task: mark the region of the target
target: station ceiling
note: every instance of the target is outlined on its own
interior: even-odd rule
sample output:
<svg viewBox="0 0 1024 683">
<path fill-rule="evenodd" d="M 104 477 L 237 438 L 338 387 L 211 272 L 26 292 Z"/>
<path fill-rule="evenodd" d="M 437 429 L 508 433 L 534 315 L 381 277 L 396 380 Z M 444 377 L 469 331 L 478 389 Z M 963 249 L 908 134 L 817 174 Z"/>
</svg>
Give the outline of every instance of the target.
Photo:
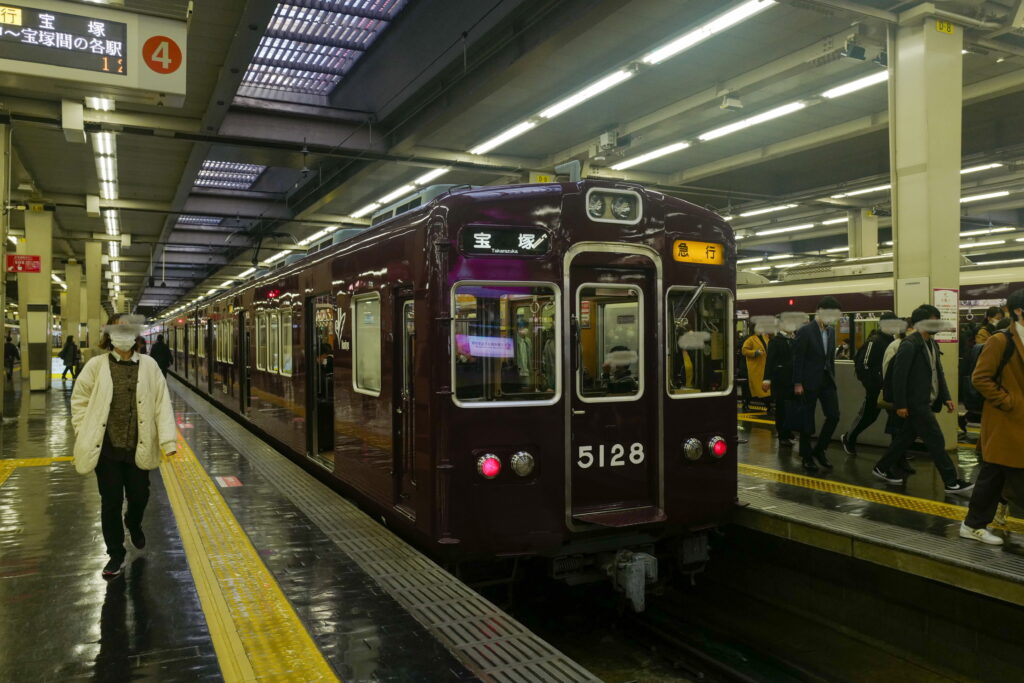
<svg viewBox="0 0 1024 683">
<path fill-rule="evenodd" d="M 189 20 L 187 96 L 181 109 L 116 101 L 112 112 L 85 108 L 87 143 L 68 142 L 61 127 L 60 92 L 0 86 L 0 97 L 12 120 L 12 199 L 43 199 L 56 206 L 54 272 L 72 257 L 84 260 L 84 242 L 116 222 L 132 244 L 105 248 L 111 295 L 117 287 L 140 312 L 153 315 L 232 283 L 285 251 L 301 251 L 340 228 L 365 226 L 378 200 L 438 169 L 432 182 L 481 185 L 527 181 L 531 172 L 552 174 L 555 165 L 579 159 L 585 176 L 635 180 L 733 216 L 746 259 L 774 254 L 823 255 L 846 247 L 846 226 L 835 221 L 850 207 L 889 208 L 886 189 L 833 199 L 835 195 L 888 184 L 887 88 L 884 82 L 886 37 L 894 16 L 924 3 L 887 0 L 502 0 L 199 0 L 127 0 L 107 3 L 133 12 Z M 933 4 L 969 24 L 965 34 L 963 168 L 999 164 L 963 176 L 963 196 L 1000 192 L 999 197 L 963 204 L 963 230 L 1003 227 L 1003 243 L 964 251 L 976 261 L 1024 258 L 1023 230 L 1024 189 L 1024 4 L 1018 0 L 965 0 Z M 110 220 L 86 213 L 86 195 L 102 195 L 94 148 L 105 131 L 116 145 L 117 196 L 100 201 Z M 712 140 L 709 132 L 797 102 L 806 106 Z M 835 99 L 820 96 L 833 88 L 869 76 L 878 82 Z M 690 146 L 626 168 L 613 167 L 685 140 Z M 755 233 L 792 222 L 815 223 L 811 230 L 762 236 Z M 613 81 L 615 85 L 569 108 L 564 99 L 596 83 L 594 91 Z M 525 129 L 484 153 L 477 148 L 505 131 Z M 692 44 L 671 56 L 657 50 L 684 36 Z M 792 208 L 746 217 L 739 214 L 789 203 Z M 880 240 L 892 240 L 884 221 Z"/>
</svg>

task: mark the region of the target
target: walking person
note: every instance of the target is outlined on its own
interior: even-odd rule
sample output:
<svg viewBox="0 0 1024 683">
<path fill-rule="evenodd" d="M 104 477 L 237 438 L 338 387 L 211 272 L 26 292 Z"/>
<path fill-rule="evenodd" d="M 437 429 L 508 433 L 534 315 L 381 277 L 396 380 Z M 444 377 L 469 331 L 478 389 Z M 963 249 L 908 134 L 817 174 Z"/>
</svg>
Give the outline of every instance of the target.
<svg viewBox="0 0 1024 683">
<path fill-rule="evenodd" d="M 956 407 L 951 398 L 946 382 L 941 362 L 941 352 L 932 336 L 945 328 L 939 310 L 933 306 L 926 304 L 915 309 L 910 320 L 915 329 L 898 348 L 889 371 L 892 376 L 893 405 L 896 413 L 903 421 L 889 448 L 873 470 L 876 477 L 893 484 L 903 484 L 906 475 L 897 469 L 907 449 L 920 435 L 941 476 L 947 493 L 961 495 L 968 493 L 973 486 L 958 477 L 957 470 L 946 451 L 944 438 L 935 415 L 945 406 L 948 412 L 954 412 Z"/>
<path fill-rule="evenodd" d="M 767 349 L 772 335 L 775 331 L 775 318 L 759 318 L 755 321 L 755 332 L 746 339 L 742 347 L 742 353 L 745 358 L 750 394 L 752 398 L 760 400 L 770 413 L 771 407 L 770 400 L 771 396 L 770 391 L 765 389 L 764 384 L 765 373 L 767 362 Z"/>
<path fill-rule="evenodd" d="M 833 297 L 827 295 L 819 303 L 814 320 L 800 328 L 796 335 L 793 351 L 793 372 L 794 394 L 802 399 L 803 427 L 800 436 L 800 451 L 803 467 L 807 470 L 813 472 L 818 470 L 818 463 L 829 470 L 833 466 L 825 454 L 840 417 L 835 372 L 835 330 L 833 326 L 841 317 L 840 303 Z M 820 401 L 825 419 L 813 450 L 810 441 L 814 431 L 815 409 Z"/>
<path fill-rule="evenodd" d="M 13 369 L 16 362 L 20 361 L 20 351 L 17 346 L 13 344 L 11 335 L 7 335 L 5 339 L 4 352 L 4 365 L 6 377 L 8 382 L 13 381 Z"/>
<path fill-rule="evenodd" d="M 987 309 L 985 323 L 980 326 L 975 336 L 975 344 L 985 344 L 988 339 L 996 332 L 996 327 L 1004 317 L 1002 309 L 996 306 L 992 306 Z"/>
<path fill-rule="evenodd" d="M 164 377 L 166 377 L 168 368 L 173 364 L 173 357 L 168 345 L 164 342 L 164 338 L 161 333 L 157 338 L 150 351 L 150 355 L 157 363 Z"/>
<path fill-rule="evenodd" d="M 771 394 L 774 404 L 776 433 L 780 447 L 789 447 L 793 445 L 793 435 L 792 424 L 796 415 L 790 414 L 794 400 L 793 387 L 793 348 L 795 341 L 795 331 L 808 320 L 808 315 L 797 312 L 785 312 L 779 315 L 779 332 L 768 342 L 765 378 L 762 389 Z"/>
<path fill-rule="evenodd" d="M 80 353 L 74 341 L 73 335 L 68 337 L 58 357 L 64 362 L 64 369 L 61 376 L 61 380 L 65 382 L 67 373 L 70 371 L 72 380 L 74 380 L 77 374 L 78 359 Z"/>
<path fill-rule="evenodd" d="M 846 454 L 856 456 L 857 438 L 876 421 L 882 410 L 878 400 L 881 392 L 883 375 L 882 366 L 885 353 L 898 334 L 906 328 L 906 323 L 891 312 L 886 312 L 881 315 L 879 327 L 868 338 L 864 345 L 859 349 L 854 358 L 856 375 L 865 390 L 865 399 L 854 421 L 853 426 L 849 431 L 841 435 L 840 440 Z"/>
<path fill-rule="evenodd" d="M 1003 539 L 986 529 L 995 516 L 1006 487 L 1018 503 L 1024 502 L 1024 450 L 1020 447 L 1024 439 L 1024 289 L 1012 293 L 1007 301 L 1013 329 L 991 335 L 980 355 L 972 377 L 973 385 L 984 398 L 981 433 L 981 452 L 983 459 L 970 502 L 968 514 L 960 529 L 960 536 L 993 545 L 1002 545 Z"/>
<path fill-rule="evenodd" d="M 136 351 L 136 341 L 145 320 L 141 317 L 115 313 L 104 327 L 100 347 L 109 353 L 99 353 L 86 363 L 78 377 L 71 398 L 71 418 L 76 437 L 73 454 L 76 470 L 81 474 L 96 473 L 101 502 L 101 526 L 109 559 L 102 571 L 103 578 L 114 578 L 122 573 L 125 561 L 124 530 L 126 526 L 133 546 L 140 550 L 147 544 L 141 524 L 149 495 L 149 472 L 160 465 L 161 450 L 171 456 L 176 452 L 176 430 L 167 386 L 155 360 Z M 122 507 L 126 498 L 127 510 L 122 521 Z"/>
</svg>

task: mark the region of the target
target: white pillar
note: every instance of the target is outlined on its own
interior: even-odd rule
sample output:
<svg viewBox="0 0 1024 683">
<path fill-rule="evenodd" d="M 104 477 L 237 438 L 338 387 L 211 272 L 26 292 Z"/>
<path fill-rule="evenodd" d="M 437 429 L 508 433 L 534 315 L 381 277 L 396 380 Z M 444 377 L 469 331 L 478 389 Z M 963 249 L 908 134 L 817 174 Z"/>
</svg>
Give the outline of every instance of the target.
<svg viewBox="0 0 1024 683">
<path fill-rule="evenodd" d="M 62 301 L 62 312 L 65 337 L 73 336 L 76 344 L 80 343 L 81 304 L 82 300 L 81 289 L 81 278 L 82 268 L 80 263 L 75 259 L 68 259 L 65 270 L 65 281 L 67 285 L 66 298 L 66 303 Z"/>
<path fill-rule="evenodd" d="M 102 243 L 98 241 L 91 241 L 85 243 L 86 261 L 86 293 L 87 303 L 85 316 L 88 327 L 88 349 L 83 355 L 83 361 L 87 360 L 97 349 L 101 337 L 100 328 L 106 322 L 101 305 L 102 269 Z"/>
<path fill-rule="evenodd" d="M 52 238 L 53 212 L 44 209 L 44 204 L 31 204 L 25 214 L 25 255 L 40 256 L 40 273 L 25 272 L 18 275 L 19 301 L 25 301 L 26 315 L 22 322 L 22 352 L 23 376 L 28 375 L 30 391 L 44 391 L 49 389 L 51 381 L 52 355 L 52 327 L 53 323 L 52 308 Z"/>
<path fill-rule="evenodd" d="M 872 209 L 862 208 L 849 210 L 847 214 L 848 224 L 848 243 L 850 248 L 849 257 L 855 257 L 874 256 L 878 254 L 878 218 Z"/>
</svg>

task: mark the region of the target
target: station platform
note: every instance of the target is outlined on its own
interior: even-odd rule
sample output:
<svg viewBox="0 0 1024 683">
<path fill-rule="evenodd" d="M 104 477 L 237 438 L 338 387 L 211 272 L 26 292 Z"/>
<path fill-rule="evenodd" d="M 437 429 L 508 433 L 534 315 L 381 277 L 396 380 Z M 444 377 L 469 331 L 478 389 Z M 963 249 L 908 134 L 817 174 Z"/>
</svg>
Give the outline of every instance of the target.
<svg viewBox="0 0 1024 683">
<path fill-rule="evenodd" d="M 174 379 L 169 379 L 179 431 L 178 452 L 151 475 L 151 496 L 143 526 L 149 543 L 143 552 L 130 548 L 124 575 L 106 582 L 99 573 L 105 562 L 95 476 L 78 476 L 70 461 L 73 438 L 68 414 L 72 384 L 57 376 L 48 392 L 21 391 L 17 379 L 5 398 L 0 465 L 0 562 L 0 680 L 133 680 L 414 681 L 418 680 L 589 681 L 596 678 L 562 654 Z"/>
<path fill-rule="evenodd" d="M 740 413 L 738 500 L 741 506 L 733 519 L 742 526 L 981 594 L 1013 605 L 1024 605 L 1024 523 L 1020 510 L 1012 505 L 1006 528 L 989 527 L 1006 538 L 1004 546 L 988 546 L 957 535 L 970 497 L 947 495 L 930 459 L 923 452 L 910 462 L 917 473 L 909 476 L 904 486 L 886 485 L 870 472 L 884 452 L 881 448 L 858 445 L 856 456 L 847 455 L 836 440 L 826 452 L 835 468 L 808 475 L 802 468 L 798 447 L 779 447 L 771 421 L 762 413 Z M 978 464 L 972 443 L 958 443 L 960 476 L 973 481 Z M 837 434 L 846 426 L 842 419 Z"/>
</svg>

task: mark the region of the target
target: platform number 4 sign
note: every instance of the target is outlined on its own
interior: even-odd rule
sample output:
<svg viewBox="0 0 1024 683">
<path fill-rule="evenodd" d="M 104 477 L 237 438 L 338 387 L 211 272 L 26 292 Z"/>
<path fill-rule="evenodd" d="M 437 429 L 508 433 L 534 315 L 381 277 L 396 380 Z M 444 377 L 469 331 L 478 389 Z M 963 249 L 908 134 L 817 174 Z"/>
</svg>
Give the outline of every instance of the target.
<svg viewBox="0 0 1024 683">
<path fill-rule="evenodd" d="M 142 50 L 144 61 L 151 70 L 161 74 L 171 74 L 178 70 L 182 64 L 183 58 L 181 47 L 174 40 L 165 36 L 153 36 L 144 42 Z"/>
</svg>

